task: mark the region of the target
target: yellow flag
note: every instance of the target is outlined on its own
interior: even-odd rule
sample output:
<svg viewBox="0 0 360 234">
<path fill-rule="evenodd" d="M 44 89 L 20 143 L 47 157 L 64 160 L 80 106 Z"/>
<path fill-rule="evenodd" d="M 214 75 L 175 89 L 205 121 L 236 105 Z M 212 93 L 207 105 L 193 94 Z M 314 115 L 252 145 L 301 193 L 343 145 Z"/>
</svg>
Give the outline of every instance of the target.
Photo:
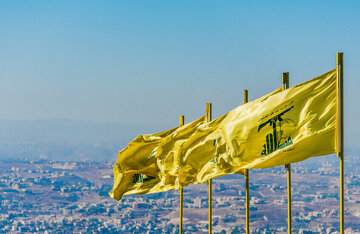
<svg viewBox="0 0 360 234">
<path fill-rule="evenodd" d="M 175 142 L 160 145 L 157 152 L 156 157 L 161 159 L 168 152 L 181 158 L 183 164 L 175 173 L 181 187 L 191 183 L 201 183 L 211 178 L 237 172 L 243 169 L 272 167 L 301 161 L 311 157 L 335 153 L 336 92 L 336 70 L 332 70 L 318 77 L 284 91 L 272 93 L 261 98 L 242 105 L 214 121 L 199 126 L 179 148 Z M 162 170 L 163 177 L 169 176 L 169 170 Z M 158 160 L 159 165 L 167 160 Z M 170 139 L 171 134 L 165 139 Z M 167 168 L 170 165 L 162 165 Z"/>
<path fill-rule="evenodd" d="M 335 140 L 336 106 L 336 68 L 322 75 L 288 89 L 270 97 L 260 106 L 256 102 L 242 107 L 248 111 L 248 114 L 243 113 L 238 117 L 245 118 L 238 122 L 225 124 L 224 128 L 228 137 L 232 140 L 231 150 L 227 155 L 223 155 L 218 159 L 226 162 L 229 166 L 230 173 L 235 170 L 249 168 L 264 168 L 277 166 L 302 161 L 310 157 L 319 156 L 336 153 Z"/>
<path fill-rule="evenodd" d="M 152 134 L 146 134 L 138 136 L 132 141 L 128 145 L 128 146 L 119 152 L 118 158 L 113 170 L 117 170 L 121 173 L 146 173 L 152 176 L 156 176 L 158 171 L 156 163 L 156 159 L 154 157 L 155 152 L 158 145 L 163 138 L 169 135 L 180 127 L 178 127 L 163 132 Z"/>
<path fill-rule="evenodd" d="M 124 194 L 148 193 L 160 180 L 158 176 L 158 169 L 156 163 L 156 159 L 153 157 L 154 151 L 162 138 L 172 133 L 177 128 L 174 128 L 169 130 L 155 134 L 141 135 L 137 137 L 125 148 L 119 152 L 118 159 L 114 166 L 114 183 L 113 188 L 109 193 L 111 197 L 117 200 L 120 200 Z M 146 174 L 142 173 L 146 172 Z"/>
<path fill-rule="evenodd" d="M 114 184 L 113 188 L 109 193 L 112 198 L 119 200 L 125 195 L 138 194 L 145 194 L 162 192 L 176 189 L 174 185 L 170 184 L 171 185 L 164 185 L 160 180 L 159 176 L 155 176 L 155 177 L 144 174 L 131 173 L 125 174 L 127 173 L 119 173 L 118 170 L 114 170 Z"/>
<path fill-rule="evenodd" d="M 126 148 L 119 152 L 118 159 L 114 166 L 114 183 L 113 188 L 109 193 L 111 197 L 117 200 L 120 200 L 124 194 L 139 194 L 160 192 L 175 189 L 177 188 L 174 183 L 163 184 L 163 180 L 160 176 L 160 170 L 158 167 L 155 156 L 158 146 L 163 139 L 180 129 L 184 132 L 189 131 L 196 126 L 204 122 L 206 118 L 204 116 L 189 124 L 168 130 L 160 133 L 144 135 L 140 135 L 130 142 Z"/>
<path fill-rule="evenodd" d="M 234 116 L 234 113 L 238 114 L 239 107 L 234 110 L 208 123 L 203 123 L 195 127 L 197 128 L 189 128 L 187 132 L 182 129 L 178 129 L 168 136 L 164 138 L 159 146 L 155 156 L 158 160 L 158 165 L 161 170 L 161 175 L 165 184 L 172 184 L 174 183 L 180 187 L 185 186 L 190 183 L 199 184 L 197 183 L 202 183 L 208 179 L 227 174 L 223 164 L 221 163 L 215 163 L 219 155 L 226 154 L 228 149 L 228 139 L 224 137 L 222 127 L 224 123 L 231 122 Z M 282 91 L 278 89 L 258 100 L 263 103 L 269 97 Z M 235 173 L 243 174 L 242 170 L 239 170 Z"/>
</svg>

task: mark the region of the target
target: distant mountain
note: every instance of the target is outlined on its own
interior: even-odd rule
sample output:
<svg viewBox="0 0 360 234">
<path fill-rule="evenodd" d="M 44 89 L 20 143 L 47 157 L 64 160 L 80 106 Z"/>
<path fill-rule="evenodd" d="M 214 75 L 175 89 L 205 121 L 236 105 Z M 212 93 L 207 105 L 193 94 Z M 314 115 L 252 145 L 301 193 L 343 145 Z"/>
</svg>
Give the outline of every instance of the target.
<svg viewBox="0 0 360 234">
<path fill-rule="evenodd" d="M 138 135 L 162 131 L 175 126 L 168 126 L 137 124 L 107 123 L 86 121 L 70 120 L 63 119 L 59 120 L 53 120 L 31 120 L 27 121 L 17 120 L 0 120 L 0 158 L 15 158 L 19 159 L 24 158 L 39 158 L 61 160 L 115 160 L 118 151 L 127 145 L 127 143 L 133 139 Z"/>
</svg>

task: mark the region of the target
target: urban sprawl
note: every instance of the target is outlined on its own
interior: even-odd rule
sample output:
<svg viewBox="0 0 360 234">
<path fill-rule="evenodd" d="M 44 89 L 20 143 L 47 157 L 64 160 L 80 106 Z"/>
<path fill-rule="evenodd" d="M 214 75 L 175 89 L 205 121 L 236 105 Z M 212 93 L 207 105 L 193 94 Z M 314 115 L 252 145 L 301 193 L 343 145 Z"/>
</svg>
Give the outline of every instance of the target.
<svg viewBox="0 0 360 234">
<path fill-rule="evenodd" d="M 0 167 L 0 232 L 43 232 L 47 233 L 60 232 L 72 232 L 83 233 L 87 232 L 156 233 L 179 233 L 179 192 L 175 191 L 154 194 L 125 196 L 120 202 L 109 197 L 108 193 L 112 187 L 113 181 L 112 162 L 97 162 L 93 161 L 67 162 L 27 159 L 29 160 L 0 160 Z M 292 197 L 293 233 L 333 233 L 339 231 L 339 178 L 338 159 L 334 155 L 310 159 L 301 163 L 292 164 Z M 284 167 L 250 170 L 250 231 L 257 233 L 276 233 L 287 232 L 287 199 L 286 172 Z M 243 233 L 245 229 L 245 186 L 244 175 L 233 175 L 213 179 L 213 233 Z M 208 186 L 204 185 L 192 185 L 184 188 L 184 233 L 206 233 L 208 229 Z M 356 160 L 357 156 L 349 156 L 346 160 L 345 189 L 345 228 L 347 233 L 360 233 L 360 179 L 359 164 Z"/>
</svg>

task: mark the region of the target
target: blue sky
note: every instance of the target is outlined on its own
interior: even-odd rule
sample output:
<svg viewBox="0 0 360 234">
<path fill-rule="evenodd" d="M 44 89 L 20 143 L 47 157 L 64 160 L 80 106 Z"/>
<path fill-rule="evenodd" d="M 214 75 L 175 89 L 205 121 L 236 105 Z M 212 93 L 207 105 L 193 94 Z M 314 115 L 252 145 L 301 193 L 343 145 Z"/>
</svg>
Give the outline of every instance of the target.
<svg viewBox="0 0 360 234">
<path fill-rule="evenodd" d="M 111 122 L 177 125 L 179 115 L 185 114 L 187 122 L 205 113 L 205 102 L 212 102 L 215 118 L 243 103 L 243 89 L 249 89 L 249 100 L 255 99 L 281 86 L 281 72 L 290 72 L 290 85 L 298 84 L 336 67 L 336 52 L 344 51 L 346 130 L 347 137 L 353 146 L 360 140 L 360 127 L 357 123 L 360 116 L 359 100 L 360 96 L 358 75 L 360 71 L 360 22 L 359 5 L 357 1 L 154 1 L 15 1 L 0 1 L 0 119 L 51 119 L 58 118 Z"/>
</svg>

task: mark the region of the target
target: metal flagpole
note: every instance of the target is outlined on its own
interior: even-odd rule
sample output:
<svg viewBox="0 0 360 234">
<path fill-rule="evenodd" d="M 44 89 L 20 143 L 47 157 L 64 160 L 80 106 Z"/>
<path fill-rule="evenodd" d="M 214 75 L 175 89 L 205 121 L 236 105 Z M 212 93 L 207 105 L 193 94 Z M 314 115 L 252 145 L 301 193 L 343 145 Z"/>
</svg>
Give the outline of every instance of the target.
<svg viewBox="0 0 360 234">
<path fill-rule="evenodd" d="M 343 53 L 338 51 L 337 56 L 337 112 L 337 137 L 336 135 L 337 143 L 337 155 L 340 160 L 340 233 L 344 234 L 344 132 L 343 121 L 344 117 L 343 90 Z"/>
<path fill-rule="evenodd" d="M 292 232 L 291 214 L 291 166 L 290 164 L 286 164 L 285 166 L 287 170 L 287 188 L 288 202 L 288 233 L 291 234 Z"/>
<path fill-rule="evenodd" d="M 291 166 L 290 164 L 286 164 L 285 167 L 287 170 L 287 185 L 288 205 L 288 233 L 291 234 L 292 230 L 291 217 Z M 282 89 L 285 90 L 289 88 L 289 72 L 284 72 L 282 75 L 282 80 L 283 86 L 282 84 Z"/>
<path fill-rule="evenodd" d="M 209 202 L 208 200 L 209 206 L 209 234 L 213 233 L 212 232 L 212 180 L 210 179 L 208 180 L 209 192 Z M 212 104 L 210 103 L 206 103 L 206 110 L 207 118 L 207 122 L 210 122 L 212 118 Z"/>
<path fill-rule="evenodd" d="M 179 190 L 180 194 L 180 220 L 179 229 L 179 233 L 182 234 L 183 230 L 182 232 L 183 218 L 183 189 L 182 186 Z M 184 116 L 182 116 L 184 115 L 180 116 L 179 121 L 179 126 L 183 126 L 184 124 Z"/>
<path fill-rule="evenodd" d="M 249 170 L 245 168 L 244 173 L 246 184 L 246 234 L 248 234 L 250 233 L 249 228 Z M 244 104 L 248 102 L 248 90 L 245 89 L 244 92 Z"/>
</svg>

